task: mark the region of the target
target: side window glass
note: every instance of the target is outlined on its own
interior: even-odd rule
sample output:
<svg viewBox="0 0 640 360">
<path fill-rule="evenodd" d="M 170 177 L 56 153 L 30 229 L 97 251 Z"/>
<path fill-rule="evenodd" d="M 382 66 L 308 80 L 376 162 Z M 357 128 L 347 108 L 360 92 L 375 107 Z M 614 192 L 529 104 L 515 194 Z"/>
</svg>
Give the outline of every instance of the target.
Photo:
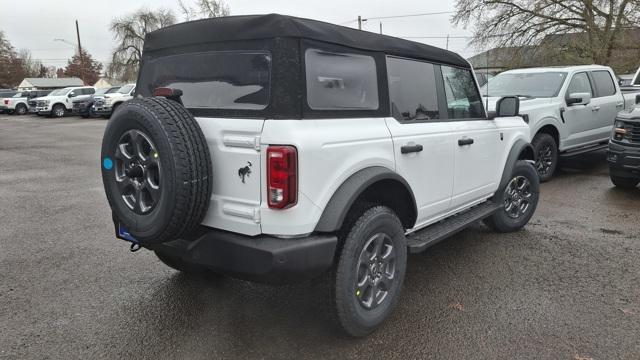
<svg viewBox="0 0 640 360">
<path fill-rule="evenodd" d="M 485 118 L 481 99 L 472 72 L 467 69 L 463 69 L 441 65 L 441 67 L 447 103 L 448 118 L 455 119 Z"/>
<path fill-rule="evenodd" d="M 610 96 L 616 94 L 616 89 L 611 76 L 609 72 L 604 70 L 600 71 L 593 71 L 592 76 L 595 82 L 595 86 L 597 90 L 597 97 Z"/>
<path fill-rule="evenodd" d="M 391 102 L 391 111 L 394 118 L 405 121 L 416 120 L 428 120 L 440 118 L 435 80 L 434 65 L 426 62 L 391 57 L 387 57 L 387 66 L 389 89 L 389 94 Z"/>
<path fill-rule="evenodd" d="M 90 95 L 95 93 L 95 89 L 91 88 L 87 88 L 85 92 L 85 94 Z"/>
<path fill-rule="evenodd" d="M 566 95 L 567 99 L 572 93 L 590 93 L 593 97 L 590 81 L 586 72 L 581 72 L 583 73 L 578 73 L 573 76 L 569 85 Z"/>
<path fill-rule="evenodd" d="M 376 65 L 373 57 L 364 55 L 332 52 L 315 49 L 309 49 L 305 51 L 307 102 L 310 108 L 316 110 L 375 110 L 379 107 Z"/>
</svg>

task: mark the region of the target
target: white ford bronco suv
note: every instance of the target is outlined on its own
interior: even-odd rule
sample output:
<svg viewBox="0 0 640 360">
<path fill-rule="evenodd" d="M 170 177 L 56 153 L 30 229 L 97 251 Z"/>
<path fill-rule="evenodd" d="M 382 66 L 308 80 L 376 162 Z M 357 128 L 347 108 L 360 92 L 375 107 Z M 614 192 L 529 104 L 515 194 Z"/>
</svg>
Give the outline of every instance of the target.
<svg viewBox="0 0 640 360">
<path fill-rule="evenodd" d="M 520 112 L 531 128 L 531 142 L 537 156 L 536 167 L 542 181 L 547 181 L 552 177 L 557 167 L 560 156 L 570 156 L 607 148 L 616 115 L 620 110 L 634 108 L 637 92 L 622 92 L 610 67 L 595 65 L 576 66 L 518 69 L 503 72 L 492 78 L 480 89 L 483 96 L 488 95 L 489 110 L 493 110 L 497 100 L 504 96 L 519 96 L 521 100 Z"/>
<path fill-rule="evenodd" d="M 347 334 L 361 337 L 377 329 L 397 303 L 404 278 L 408 253 L 418 252 L 480 220 L 499 232 L 517 231 L 527 224 L 535 211 L 540 193 L 532 146 L 528 145 L 529 127 L 518 114 L 518 97 L 507 97 L 499 102 L 497 114 L 486 114 L 472 68 L 460 55 L 431 46 L 311 20 L 279 15 L 257 15 L 208 19 L 175 25 L 150 33 L 146 38 L 135 99 L 122 104 L 113 114 L 104 133 L 101 160 L 103 183 L 112 212 L 117 237 L 131 242 L 132 251 L 143 247 L 153 251 L 168 266 L 187 272 L 209 271 L 267 283 L 285 283 L 316 277 L 330 278 L 333 314 Z"/>
</svg>

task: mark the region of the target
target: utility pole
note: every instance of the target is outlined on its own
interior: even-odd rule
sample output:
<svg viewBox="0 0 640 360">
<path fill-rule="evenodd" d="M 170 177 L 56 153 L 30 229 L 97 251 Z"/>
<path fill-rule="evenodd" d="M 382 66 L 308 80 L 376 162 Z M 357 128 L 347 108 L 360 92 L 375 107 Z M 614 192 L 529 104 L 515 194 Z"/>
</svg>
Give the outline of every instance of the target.
<svg viewBox="0 0 640 360">
<path fill-rule="evenodd" d="M 382 35 L 382 24 L 380 21 L 379 25 L 380 29 L 380 35 Z"/>
<path fill-rule="evenodd" d="M 362 18 L 359 14 L 358 19 L 358 29 L 361 30 L 362 30 Z"/>
<path fill-rule="evenodd" d="M 447 34 L 446 41 L 446 50 L 448 50 L 449 42 L 449 34 Z"/>
<path fill-rule="evenodd" d="M 78 21 L 76 20 L 75 22 L 76 26 L 78 49 L 80 60 L 80 70 L 81 78 L 83 82 L 84 85 L 86 85 L 84 73 L 84 62 L 80 38 Z"/>
</svg>

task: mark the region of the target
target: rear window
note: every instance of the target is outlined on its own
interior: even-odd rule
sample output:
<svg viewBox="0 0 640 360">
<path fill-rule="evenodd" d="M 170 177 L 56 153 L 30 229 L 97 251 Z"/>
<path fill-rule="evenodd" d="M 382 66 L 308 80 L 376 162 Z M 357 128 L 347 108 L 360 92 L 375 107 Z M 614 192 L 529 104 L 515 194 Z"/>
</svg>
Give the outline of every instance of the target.
<svg viewBox="0 0 640 360">
<path fill-rule="evenodd" d="M 389 90 L 393 117 L 399 120 L 409 121 L 414 120 L 426 120 L 439 119 L 440 117 L 436 87 L 436 79 L 433 64 L 429 63 L 392 57 L 387 57 L 387 66 Z"/>
<path fill-rule="evenodd" d="M 593 71 L 592 76 L 594 80 L 598 97 L 609 96 L 616 94 L 616 89 L 612 78 L 609 72 L 604 70 L 602 71 Z"/>
<path fill-rule="evenodd" d="M 214 52 L 176 55 L 147 60 L 143 66 L 139 81 L 139 91 L 142 96 L 151 96 L 155 88 L 162 87 L 168 87 L 182 90 L 183 94 L 181 99 L 186 108 L 219 109 L 262 110 L 268 106 L 270 98 L 270 88 L 271 56 L 267 53 L 255 52 L 220 51 Z"/>
<path fill-rule="evenodd" d="M 308 49 L 305 53 L 307 100 L 309 107 L 314 110 L 375 110 L 379 107 L 376 65 L 374 58 L 366 55 L 330 52 L 316 49 Z"/>
</svg>

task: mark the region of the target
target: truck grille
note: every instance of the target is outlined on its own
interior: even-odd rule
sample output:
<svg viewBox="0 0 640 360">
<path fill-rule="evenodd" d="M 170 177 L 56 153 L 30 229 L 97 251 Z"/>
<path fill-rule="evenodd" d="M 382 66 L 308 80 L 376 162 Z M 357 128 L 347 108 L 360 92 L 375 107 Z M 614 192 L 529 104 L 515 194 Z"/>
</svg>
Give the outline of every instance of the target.
<svg viewBox="0 0 640 360">
<path fill-rule="evenodd" d="M 37 105 L 37 101 L 33 100 L 29 100 L 28 103 L 29 107 L 36 107 Z"/>
<path fill-rule="evenodd" d="M 36 106 L 39 107 L 45 107 L 47 105 L 45 101 L 37 101 L 37 102 Z"/>
<path fill-rule="evenodd" d="M 105 100 L 101 98 L 96 98 L 98 99 L 95 99 L 94 105 L 97 107 L 103 107 L 105 104 Z"/>
<path fill-rule="evenodd" d="M 640 145 L 640 123 L 634 123 L 624 122 L 624 129 L 626 130 L 626 134 L 624 136 L 624 140 L 625 138 L 626 142 Z"/>
</svg>

